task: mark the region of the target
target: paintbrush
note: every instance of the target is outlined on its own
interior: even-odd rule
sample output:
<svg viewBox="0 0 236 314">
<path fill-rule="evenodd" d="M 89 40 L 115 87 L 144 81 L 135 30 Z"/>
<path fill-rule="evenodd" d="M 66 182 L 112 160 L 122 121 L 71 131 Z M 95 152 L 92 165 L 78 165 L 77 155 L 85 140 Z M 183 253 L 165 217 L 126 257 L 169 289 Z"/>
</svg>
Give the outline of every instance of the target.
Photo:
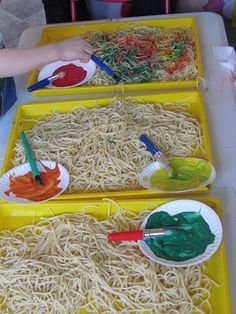
<svg viewBox="0 0 236 314">
<path fill-rule="evenodd" d="M 65 73 L 61 72 L 57 74 L 46 78 L 37 82 L 34 84 L 33 84 L 26 89 L 30 92 L 31 92 L 49 85 L 49 84 L 58 79 L 63 77 Z"/>
<path fill-rule="evenodd" d="M 143 240 L 154 237 L 161 236 L 171 235 L 172 234 L 172 230 L 188 230 L 192 228 L 192 226 L 187 225 L 184 225 L 180 226 L 166 226 L 161 228 L 153 229 L 147 229 L 130 231 L 118 232 L 113 232 L 108 234 L 107 236 L 108 240 L 115 242 L 128 241 L 134 241 Z"/>
<path fill-rule="evenodd" d="M 95 55 L 91 55 L 91 60 L 93 61 L 103 70 L 109 75 L 118 83 L 119 83 L 121 79 L 122 78 L 118 75 L 109 67 L 102 61 L 97 57 Z"/>
<path fill-rule="evenodd" d="M 171 178 L 175 178 L 177 177 L 177 173 L 175 169 L 172 167 L 170 165 L 167 159 L 164 154 L 160 151 L 148 137 L 146 134 L 140 134 L 142 135 L 138 138 L 146 145 L 147 150 L 153 155 L 154 159 L 160 163 L 166 170 L 170 172 L 170 176 Z"/>
<path fill-rule="evenodd" d="M 29 163 L 34 177 L 37 184 L 42 184 L 43 186 L 43 182 L 41 177 L 35 160 L 29 144 L 25 134 L 23 131 L 20 133 L 21 139 L 23 143 L 27 158 Z"/>
</svg>

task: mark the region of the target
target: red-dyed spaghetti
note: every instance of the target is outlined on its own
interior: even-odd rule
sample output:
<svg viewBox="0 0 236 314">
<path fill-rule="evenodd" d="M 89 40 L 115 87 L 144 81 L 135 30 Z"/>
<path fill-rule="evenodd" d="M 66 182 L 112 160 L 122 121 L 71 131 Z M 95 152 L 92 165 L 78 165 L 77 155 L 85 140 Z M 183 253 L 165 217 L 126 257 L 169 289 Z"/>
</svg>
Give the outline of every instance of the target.
<svg viewBox="0 0 236 314">
<path fill-rule="evenodd" d="M 87 72 L 81 67 L 74 64 L 69 64 L 60 67 L 54 71 L 52 75 L 57 75 L 55 74 L 63 73 L 64 75 L 58 79 L 53 82 L 52 83 L 53 86 L 59 87 L 72 86 L 79 83 L 85 79 Z"/>
<path fill-rule="evenodd" d="M 102 60 L 120 76 L 123 82 L 130 83 L 158 81 L 170 81 L 189 80 L 196 79 L 198 74 L 196 50 L 194 40 L 194 34 L 192 28 L 179 27 L 167 28 L 155 27 L 151 27 L 143 25 L 121 29 L 111 32 L 87 32 L 86 38 L 90 43 L 95 51 L 97 56 Z M 112 83 L 112 78 L 107 75 L 102 70 L 98 68 L 95 74 L 88 83 L 91 85 L 98 85 Z"/>
<path fill-rule="evenodd" d="M 10 186 L 9 190 L 4 193 L 8 196 L 12 193 L 17 197 L 33 201 L 42 201 L 52 197 L 59 193 L 63 189 L 58 187 L 58 185 L 60 182 L 59 175 L 60 177 L 60 172 L 58 164 L 56 164 L 55 168 L 51 169 L 43 165 L 46 172 L 39 172 L 43 182 L 43 185 L 37 184 L 33 175 L 32 172 L 29 172 L 24 175 L 16 176 L 11 175 L 9 179 L 10 179 Z"/>
</svg>

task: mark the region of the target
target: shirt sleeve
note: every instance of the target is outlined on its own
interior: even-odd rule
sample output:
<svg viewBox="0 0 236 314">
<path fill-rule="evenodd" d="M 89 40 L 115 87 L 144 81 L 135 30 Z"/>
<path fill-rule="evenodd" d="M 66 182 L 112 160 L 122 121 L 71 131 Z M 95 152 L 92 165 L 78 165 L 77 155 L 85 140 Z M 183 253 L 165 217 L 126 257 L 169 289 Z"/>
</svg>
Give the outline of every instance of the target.
<svg viewBox="0 0 236 314">
<path fill-rule="evenodd" d="M 14 79 L 13 77 L 8 77 L 10 78 L 0 78 L 0 117 L 1 117 L 13 106 L 17 99 L 16 94 L 16 89 Z M 0 32 L 0 49 L 4 49 L 5 48 L 2 35 Z"/>
</svg>

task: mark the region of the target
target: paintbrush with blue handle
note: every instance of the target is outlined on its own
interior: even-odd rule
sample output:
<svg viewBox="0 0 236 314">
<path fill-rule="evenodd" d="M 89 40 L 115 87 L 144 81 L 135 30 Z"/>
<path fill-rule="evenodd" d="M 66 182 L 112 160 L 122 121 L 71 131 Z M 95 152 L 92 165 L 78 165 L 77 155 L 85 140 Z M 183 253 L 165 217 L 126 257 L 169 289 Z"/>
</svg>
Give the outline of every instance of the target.
<svg viewBox="0 0 236 314">
<path fill-rule="evenodd" d="M 140 134 L 142 135 L 138 138 L 146 145 L 147 150 L 151 153 L 156 161 L 160 162 L 161 165 L 168 171 L 170 171 L 171 175 L 173 178 L 177 176 L 177 174 L 176 170 L 172 167 L 170 165 L 166 157 L 165 156 L 154 144 L 146 134 Z"/>
<path fill-rule="evenodd" d="M 32 92 L 39 89 L 49 85 L 49 84 L 58 79 L 63 77 L 65 73 L 61 72 L 57 74 L 46 78 L 37 82 L 34 84 L 33 84 L 26 89 L 30 92 Z"/>
<path fill-rule="evenodd" d="M 118 83 L 119 83 L 121 79 L 122 78 L 118 75 L 109 67 L 101 60 L 96 56 L 95 55 L 91 55 L 91 60 L 93 61 L 103 70 L 109 75 Z"/>
</svg>

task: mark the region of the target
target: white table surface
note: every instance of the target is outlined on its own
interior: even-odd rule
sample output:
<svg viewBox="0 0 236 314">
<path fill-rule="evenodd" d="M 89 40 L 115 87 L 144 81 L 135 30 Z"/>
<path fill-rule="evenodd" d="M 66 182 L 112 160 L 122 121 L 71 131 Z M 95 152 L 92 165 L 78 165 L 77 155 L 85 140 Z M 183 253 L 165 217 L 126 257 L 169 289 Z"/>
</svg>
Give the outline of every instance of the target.
<svg viewBox="0 0 236 314">
<path fill-rule="evenodd" d="M 217 63 L 212 51 L 212 46 L 224 46 L 228 45 L 226 34 L 222 18 L 218 14 L 205 12 L 203 13 L 179 14 L 168 16 L 171 17 L 186 17 L 193 16 L 197 19 L 200 38 L 200 43 L 204 72 L 204 78 L 206 83 L 207 89 L 204 93 L 209 129 L 212 142 L 217 178 L 213 185 L 210 194 L 218 196 L 221 200 L 223 209 L 223 219 L 224 237 L 226 244 L 232 306 L 233 313 L 236 313 L 236 87 L 233 86 L 228 75 Z M 13 117 L 15 112 L 16 107 L 20 104 L 28 102 L 34 102 L 51 99 L 48 97 L 32 97 L 29 93 L 25 91 L 26 75 L 16 76 L 18 95 L 18 99 L 15 105 L 11 109 L 0 121 L 0 167 L 4 156 Z M 46 26 L 38 26 L 29 28 L 23 32 L 20 40 L 19 47 L 36 47 L 42 30 Z M 145 18 L 167 18 L 168 15 L 165 16 L 153 16 Z M 94 22 L 81 22 L 84 24 Z M 64 97 L 58 97 L 59 100 Z M 75 96 L 78 98 L 82 96 Z"/>
</svg>

